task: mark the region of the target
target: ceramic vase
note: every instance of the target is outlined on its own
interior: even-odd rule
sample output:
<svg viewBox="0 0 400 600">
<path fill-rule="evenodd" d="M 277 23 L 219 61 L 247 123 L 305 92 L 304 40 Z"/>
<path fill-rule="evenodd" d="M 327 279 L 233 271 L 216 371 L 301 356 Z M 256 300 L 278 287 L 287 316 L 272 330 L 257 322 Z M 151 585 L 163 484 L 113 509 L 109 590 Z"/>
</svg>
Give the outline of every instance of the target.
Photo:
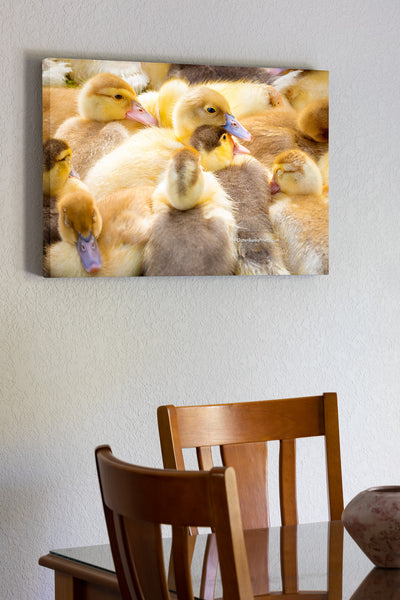
<svg viewBox="0 0 400 600">
<path fill-rule="evenodd" d="M 343 511 L 342 520 L 347 531 L 367 556 L 377 567 L 394 568 L 400 568 L 400 486 L 388 486 L 367 489 L 353 498 Z"/>
</svg>

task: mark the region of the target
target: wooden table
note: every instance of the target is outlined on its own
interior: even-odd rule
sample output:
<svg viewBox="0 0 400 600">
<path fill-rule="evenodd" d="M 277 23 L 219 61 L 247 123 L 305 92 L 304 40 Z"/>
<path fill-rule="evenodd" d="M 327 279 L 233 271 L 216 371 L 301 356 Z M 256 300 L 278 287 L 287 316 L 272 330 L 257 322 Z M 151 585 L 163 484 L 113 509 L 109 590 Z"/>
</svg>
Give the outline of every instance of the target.
<svg viewBox="0 0 400 600">
<path fill-rule="evenodd" d="M 246 531 L 245 537 L 254 595 L 263 595 L 263 600 L 373 600 L 400 600 L 400 569 L 376 569 L 344 530 L 341 522 L 320 523 Z M 50 551 L 48 555 L 40 557 L 39 564 L 55 571 L 55 600 L 121 600 L 109 545 L 102 545 Z M 200 599 L 200 580 L 204 571 L 203 560 L 206 541 L 210 542 L 210 536 L 200 534 L 196 539 L 192 568 L 193 589 Z M 167 565 L 170 549 L 170 541 L 167 537 L 164 541 L 165 560 Z M 217 577 L 215 595 L 220 598 L 223 594 L 220 582 Z M 213 589 L 213 564 L 208 574 Z M 206 588 L 210 590 L 210 582 Z"/>
</svg>

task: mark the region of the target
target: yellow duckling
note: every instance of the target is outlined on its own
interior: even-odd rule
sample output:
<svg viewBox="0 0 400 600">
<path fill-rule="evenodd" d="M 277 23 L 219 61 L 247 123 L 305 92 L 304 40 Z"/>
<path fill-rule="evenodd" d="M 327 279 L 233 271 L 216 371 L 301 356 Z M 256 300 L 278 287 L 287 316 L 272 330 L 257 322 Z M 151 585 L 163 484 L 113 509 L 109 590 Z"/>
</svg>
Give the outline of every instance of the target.
<svg viewBox="0 0 400 600">
<path fill-rule="evenodd" d="M 204 89 L 212 90 L 225 98 L 227 103 L 224 112 L 233 112 L 238 119 L 253 115 L 263 111 L 283 105 L 282 97 L 273 86 L 253 81 L 209 81 L 200 85 L 190 86 L 184 79 L 170 79 L 163 84 L 158 92 L 152 91 L 140 95 L 139 99 L 148 110 L 159 119 L 160 125 L 164 127 L 176 127 L 174 120 L 174 110 L 178 102 L 185 97 L 184 102 L 196 98 L 197 89 L 200 94 L 205 94 Z M 209 105 L 213 106 L 215 96 L 209 94 Z M 182 140 L 187 135 L 184 130 L 182 137 L 178 136 Z"/>
<path fill-rule="evenodd" d="M 249 151 L 235 142 L 222 128 L 215 128 L 204 126 L 195 131 L 191 139 L 191 145 L 200 152 L 201 165 L 213 172 L 233 202 L 235 217 L 238 228 L 236 241 L 238 252 L 238 265 L 235 274 L 242 275 L 275 275 L 290 274 L 285 266 L 280 245 L 274 232 L 269 215 L 269 209 L 271 198 L 270 186 L 264 168 L 256 159 L 248 155 Z"/>
<path fill-rule="evenodd" d="M 185 86 L 186 91 L 180 96 L 173 108 L 172 113 L 172 126 L 176 138 L 183 143 L 187 144 L 193 132 L 202 125 L 222 126 L 229 133 L 241 139 L 251 141 L 252 137 L 246 129 L 240 124 L 232 113 L 230 105 L 225 96 L 210 87 L 204 86 L 189 87 L 184 82 L 177 80 L 173 85 Z M 169 93 L 171 81 L 163 86 L 163 91 L 159 90 L 161 94 Z"/>
<path fill-rule="evenodd" d="M 60 233 L 62 241 L 49 246 L 46 257 L 46 265 L 51 277 L 88 277 L 92 276 L 109 277 L 137 276 L 141 274 L 144 246 L 147 239 L 152 218 L 151 207 L 151 195 L 154 189 L 142 187 L 134 190 L 122 190 L 110 196 L 97 204 L 90 192 L 80 191 L 64 195 L 58 203 Z"/>
<path fill-rule="evenodd" d="M 327 195 L 323 194 L 323 181 L 321 171 L 313 160 L 303 152 L 299 150 L 292 150 L 283 153 L 276 158 L 273 167 L 273 179 L 270 186 L 275 200 L 270 209 L 270 215 L 274 229 L 279 238 L 284 254 L 286 264 L 290 272 L 294 274 L 326 274 L 329 270 L 329 203 Z"/>
<path fill-rule="evenodd" d="M 329 71 L 321 70 L 305 70 L 301 71 L 296 71 L 280 77 L 274 84 L 282 95 L 298 113 L 302 110 L 312 101 L 326 99 L 329 97 Z"/>
<path fill-rule="evenodd" d="M 144 184 L 157 185 L 161 175 L 165 170 L 172 155 L 176 150 L 181 149 L 190 142 L 190 138 L 195 130 L 202 125 L 220 126 L 237 137 L 250 140 L 251 136 L 230 113 L 230 108 L 224 97 L 214 90 L 199 87 L 194 89 L 189 89 L 178 101 L 173 112 L 173 129 L 161 128 L 152 128 L 139 132 L 97 162 L 85 177 L 85 182 L 98 200 L 115 190 Z"/>
<path fill-rule="evenodd" d="M 78 186 L 83 185 L 79 180 L 78 175 L 72 166 L 71 149 L 65 141 L 51 138 L 45 141 L 43 145 L 43 245 L 44 249 L 50 244 L 60 239 L 58 232 L 58 219 L 57 200 L 61 194 Z"/>
<path fill-rule="evenodd" d="M 102 156 L 116 147 L 144 125 L 151 126 L 159 125 L 157 120 L 145 110 L 137 100 L 137 96 L 132 87 L 119 77 L 110 73 L 101 73 L 88 80 L 80 90 L 78 104 L 79 116 L 68 119 L 57 129 L 56 136 L 67 141 L 73 152 L 75 166 L 83 179 L 91 166 Z"/>
<path fill-rule="evenodd" d="M 234 275 L 236 267 L 237 257 L 235 244 L 236 228 L 231 202 L 212 173 L 206 172 L 201 168 L 199 153 L 192 149 L 185 148 L 175 153 L 168 165 L 165 175 L 153 195 L 153 203 L 154 221 L 144 255 L 144 274 L 148 276 L 202 275 Z"/>
</svg>

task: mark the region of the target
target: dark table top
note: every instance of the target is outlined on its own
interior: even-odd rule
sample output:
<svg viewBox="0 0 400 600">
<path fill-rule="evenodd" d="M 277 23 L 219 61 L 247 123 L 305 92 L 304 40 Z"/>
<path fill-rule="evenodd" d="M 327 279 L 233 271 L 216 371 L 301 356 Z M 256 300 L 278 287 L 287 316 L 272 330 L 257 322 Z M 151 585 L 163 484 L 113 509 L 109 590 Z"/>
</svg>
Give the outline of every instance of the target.
<svg viewBox="0 0 400 600">
<path fill-rule="evenodd" d="M 284 589 L 288 590 L 329 591 L 329 600 L 400 600 L 400 569 L 377 569 L 345 531 L 341 522 L 325 522 L 286 527 L 275 527 L 259 530 L 252 530 L 245 532 L 245 537 L 254 595 L 278 592 Z M 52 550 L 50 554 L 96 568 L 106 573 L 115 573 L 110 547 L 106 544 L 100 545 Z M 198 598 L 202 570 L 204 551 L 208 537 L 206 533 L 197 536 L 192 566 L 193 589 Z M 165 564 L 168 568 L 170 548 L 170 538 L 164 537 Z M 222 597 L 222 590 L 218 575 L 215 596 Z"/>
</svg>

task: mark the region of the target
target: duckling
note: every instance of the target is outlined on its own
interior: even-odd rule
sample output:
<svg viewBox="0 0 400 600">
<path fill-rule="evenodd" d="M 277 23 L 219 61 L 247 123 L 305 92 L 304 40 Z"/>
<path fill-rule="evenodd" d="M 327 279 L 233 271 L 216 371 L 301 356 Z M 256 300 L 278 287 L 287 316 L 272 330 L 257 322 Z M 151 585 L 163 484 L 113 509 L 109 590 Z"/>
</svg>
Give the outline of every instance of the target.
<svg viewBox="0 0 400 600">
<path fill-rule="evenodd" d="M 274 160 L 280 153 L 292 149 L 299 149 L 305 152 L 314 159 L 317 160 L 328 151 L 329 125 L 329 100 L 323 99 L 312 103 L 298 114 L 292 107 L 278 107 L 274 110 L 265 111 L 257 115 L 243 119 L 244 126 L 249 129 L 253 137 L 251 148 L 252 155 L 260 161 L 267 170 L 271 171 Z"/>
<path fill-rule="evenodd" d="M 274 85 L 283 96 L 298 113 L 302 110 L 312 101 L 319 99 L 321 100 L 329 97 L 329 71 L 319 70 L 301 70 L 294 71 L 282 76 L 274 82 Z"/>
<path fill-rule="evenodd" d="M 160 63 L 142 62 L 141 67 L 144 72 L 148 78 L 148 85 L 149 89 L 154 90 L 158 90 L 160 87 L 169 76 L 169 71 L 171 67 L 171 63 Z"/>
<path fill-rule="evenodd" d="M 199 154 L 195 149 L 185 148 L 175 153 L 169 163 L 165 174 L 153 195 L 153 203 L 154 221 L 144 255 L 144 274 L 148 276 L 187 275 L 233 275 L 236 269 L 237 255 L 234 240 L 236 233 L 235 221 L 230 200 L 211 172 L 202 171 Z"/>
<path fill-rule="evenodd" d="M 208 82 L 204 84 L 222 94 L 228 100 L 232 110 L 239 120 L 247 117 L 268 110 L 284 106 L 283 101 L 281 96 L 274 86 L 257 82 L 242 80 L 237 81 L 224 81 Z"/>
<path fill-rule="evenodd" d="M 43 86 L 64 87 L 69 81 L 73 84 L 80 85 L 90 78 L 99 73 L 107 72 L 118 76 L 127 83 L 138 93 L 144 89 L 149 83 L 149 79 L 139 63 L 130 61 L 90 60 L 86 59 L 56 58 L 47 58 L 42 60 L 42 78 Z"/>
<path fill-rule="evenodd" d="M 290 274 L 285 266 L 280 245 L 273 231 L 269 215 L 269 209 L 271 194 L 269 183 L 264 168 L 257 160 L 248 155 L 249 151 L 242 146 L 238 147 L 237 143 L 221 128 L 215 128 L 204 126 L 195 131 L 190 142 L 193 147 L 199 151 L 202 165 L 208 170 L 214 171 L 216 177 L 232 200 L 235 211 L 235 217 L 238 228 L 238 232 L 236 241 L 238 249 L 238 263 L 236 274 L 241 275 L 273 275 Z"/>
<path fill-rule="evenodd" d="M 179 64 L 171 64 L 168 73 L 168 78 L 176 77 L 184 79 L 191 85 L 198 84 L 205 84 L 212 81 L 236 81 L 240 80 L 265 83 L 270 84 L 275 80 L 275 73 L 268 68 L 256 67 L 223 66 L 207 65 Z"/>
<path fill-rule="evenodd" d="M 65 120 L 78 115 L 78 102 L 79 90 L 76 88 L 42 87 L 42 128 L 43 142 L 50 138 L 54 138 L 57 130 Z"/>
<path fill-rule="evenodd" d="M 199 94 L 204 96 L 207 103 L 211 108 L 215 102 L 222 102 L 215 94 L 215 92 L 221 95 L 226 102 L 223 112 L 230 113 L 231 111 L 240 119 L 284 104 L 281 97 L 273 86 L 245 80 L 235 81 L 208 81 L 202 85 L 190 86 L 184 79 L 170 79 L 163 84 L 158 92 L 148 92 L 140 95 L 139 99 L 148 110 L 160 120 L 160 124 L 165 127 L 175 127 L 174 120 L 174 110 L 179 100 L 186 102 L 197 101 Z M 214 94 L 208 91 L 208 101 L 206 90 L 213 90 Z M 182 137 L 187 134 L 184 130 Z M 223 123 L 213 123 L 221 125 Z"/>
<path fill-rule="evenodd" d="M 97 205 L 90 193 L 81 191 L 64 195 L 58 203 L 59 219 L 59 227 L 62 241 L 49 246 L 46 257 L 46 265 L 52 277 L 111 277 L 136 276 L 141 274 L 144 246 L 148 236 L 152 217 L 151 208 L 151 195 L 155 188 L 143 187 L 132 190 L 122 190 L 111 195 Z"/>
<path fill-rule="evenodd" d="M 321 172 L 315 162 L 301 150 L 290 150 L 279 155 L 274 162 L 273 171 L 272 189 L 275 200 L 270 209 L 270 215 L 274 229 L 280 240 L 284 254 L 286 264 L 290 272 L 294 274 L 326 274 L 329 270 L 329 253 L 328 249 L 329 235 L 329 203 L 327 195 L 323 195 L 323 182 Z"/>
<path fill-rule="evenodd" d="M 121 188 L 133 187 L 143 184 L 157 185 L 161 175 L 165 170 L 171 157 L 174 152 L 190 142 L 190 138 L 197 127 L 205 124 L 223 127 L 227 131 L 242 139 L 251 140 L 251 136 L 230 113 L 230 108 L 226 100 L 216 91 L 201 87 L 193 89 L 189 89 L 178 101 L 173 111 L 173 129 L 163 128 L 152 128 L 139 132 L 97 162 L 88 173 L 84 181 L 97 199 Z"/>
<path fill-rule="evenodd" d="M 159 91 L 148 91 L 140 94 L 139 99 L 142 105 L 152 114 L 156 117 L 161 127 L 173 128 L 173 111 L 177 103 L 188 90 L 189 88 L 188 84 L 184 81 L 179 79 L 172 79 L 164 83 L 161 87 Z"/>
<path fill-rule="evenodd" d="M 117 76 L 110 73 L 100 73 L 87 81 L 80 91 L 78 104 L 80 116 L 68 119 L 57 129 L 56 136 L 66 140 L 69 144 L 73 152 L 75 166 L 83 179 L 90 167 L 101 157 L 112 150 L 128 138 L 130 133 L 136 132 L 141 125 L 158 126 L 157 120 L 144 109 L 137 100 L 136 94 L 130 85 Z"/>
<path fill-rule="evenodd" d="M 57 203 L 59 232 L 62 241 L 51 244 L 47 249 L 45 260 L 45 266 L 51 277 L 67 276 L 76 277 L 83 270 L 88 273 L 97 273 L 101 267 L 101 258 L 97 242 L 102 226 L 101 216 L 92 195 L 85 189 L 64 194 Z"/>
<path fill-rule="evenodd" d="M 250 151 L 242 145 L 222 127 L 204 125 L 197 128 L 190 139 L 189 145 L 199 152 L 201 165 L 205 170 L 213 172 L 219 171 L 231 165 L 236 155 L 241 154 L 250 154 Z"/>
<path fill-rule="evenodd" d="M 240 124 L 232 113 L 230 105 L 223 95 L 217 91 L 207 86 L 197 86 L 193 88 L 188 87 L 176 103 L 172 112 L 172 125 L 176 138 L 183 143 L 187 144 L 193 132 L 200 126 L 205 124 L 224 127 L 227 132 L 249 142 L 253 139 L 248 131 Z M 177 82 L 181 86 L 182 82 Z"/>
<path fill-rule="evenodd" d="M 136 93 L 140 93 L 149 83 L 149 78 L 143 70 L 140 62 L 124 61 L 96 60 L 78 59 L 66 59 L 71 68 L 70 78 L 79 83 L 83 82 L 100 73 L 110 73 L 119 77 L 127 83 Z"/>
<path fill-rule="evenodd" d="M 79 179 L 78 175 L 72 166 L 71 157 L 71 149 L 65 141 L 51 138 L 45 141 L 43 145 L 43 248 L 45 249 L 47 245 L 60 239 L 58 231 L 58 219 L 57 200 L 60 195 L 78 185 Z"/>
</svg>

